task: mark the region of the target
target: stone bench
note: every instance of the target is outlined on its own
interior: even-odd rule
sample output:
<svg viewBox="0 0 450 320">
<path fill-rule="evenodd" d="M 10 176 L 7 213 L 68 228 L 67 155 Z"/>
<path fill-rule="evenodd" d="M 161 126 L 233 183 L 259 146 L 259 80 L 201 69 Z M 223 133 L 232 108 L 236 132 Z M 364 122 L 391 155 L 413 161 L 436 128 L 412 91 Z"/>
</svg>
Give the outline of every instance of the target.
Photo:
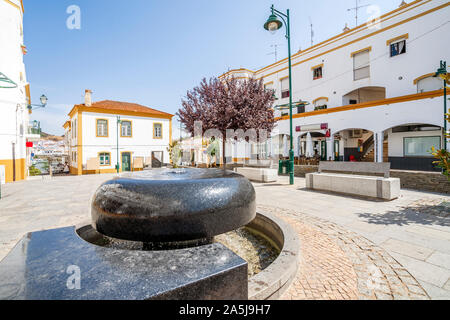
<svg viewBox="0 0 450 320">
<path fill-rule="evenodd" d="M 400 194 L 400 179 L 396 178 L 390 178 L 390 163 L 374 163 L 352 162 L 320 162 L 319 167 L 319 172 L 306 174 L 306 188 L 316 190 L 330 191 L 339 193 L 376 198 L 387 200 L 392 200 L 398 198 Z M 363 174 L 383 174 L 383 177 L 373 176 L 368 176 Z M 331 172 L 323 172 L 325 171 L 333 171 Z"/>
<path fill-rule="evenodd" d="M 273 165 L 273 160 L 247 160 L 245 164 L 246 167 L 257 168 L 271 168 Z"/>
<path fill-rule="evenodd" d="M 278 170 L 276 169 L 267 168 L 247 167 L 239 167 L 234 169 L 235 172 L 242 175 L 251 181 L 258 182 L 266 183 L 271 182 L 277 182 L 278 180 Z"/>
</svg>

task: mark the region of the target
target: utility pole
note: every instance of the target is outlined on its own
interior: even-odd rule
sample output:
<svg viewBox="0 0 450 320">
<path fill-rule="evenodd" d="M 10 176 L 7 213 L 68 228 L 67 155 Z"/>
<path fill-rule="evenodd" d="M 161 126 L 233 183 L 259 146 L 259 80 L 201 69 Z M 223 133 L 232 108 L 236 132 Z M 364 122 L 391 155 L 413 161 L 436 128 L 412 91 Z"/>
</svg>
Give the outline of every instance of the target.
<svg viewBox="0 0 450 320">
<path fill-rule="evenodd" d="M 117 116 L 117 128 L 116 132 L 117 138 L 117 146 L 116 144 L 117 152 L 117 158 L 116 169 L 118 175 L 120 172 L 119 152 L 119 125 L 121 124 L 121 120 L 120 116 Z"/>
<path fill-rule="evenodd" d="M 355 7 L 351 8 L 350 8 L 346 11 L 355 11 L 355 17 L 356 23 L 355 27 L 359 26 L 358 25 L 358 23 L 359 9 L 370 6 L 370 3 L 369 5 L 365 5 L 359 6 L 359 1 L 361 0 L 355 0 Z"/>
</svg>

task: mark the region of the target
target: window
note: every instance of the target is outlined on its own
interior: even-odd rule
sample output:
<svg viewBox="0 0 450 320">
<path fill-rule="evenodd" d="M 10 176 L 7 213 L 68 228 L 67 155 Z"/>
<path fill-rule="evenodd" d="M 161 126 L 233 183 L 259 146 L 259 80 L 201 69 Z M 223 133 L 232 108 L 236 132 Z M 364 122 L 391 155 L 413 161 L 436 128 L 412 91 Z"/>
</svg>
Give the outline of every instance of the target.
<svg viewBox="0 0 450 320">
<path fill-rule="evenodd" d="M 401 40 L 403 41 L 396 42 L 391 44 L 390 47 L 390 56 L 393 57 L 402 54 L 406 53 L 406 40 Z"/>
<path fill-rule="evenodd" d="M 77 138 L 77 119 L 75 119 L 74 122 L 74 138 Z"/>
<path fill-rule="evenodd" d="M 353 105 L 358 103 L 358 101 L 354 99 L 350 99 L 349 102 L 350 105 Z"/>
<path fill-rule="evenodd" d="M 289 85 L 289 78 L 287 77 L 288 78 L 281 79 L 281 94 L 282 98 L 288 98 L 290 96 Z"/>
<path fill-rule="evenodd" d="M 271 82 L 264 85 L 265 92 L 266 91 L 272 91 L 272 92 L 275 98 L 275 89 L 273 87 L 273 82 Z"/>
<path fill-rule="evenodd" d="M 121 124 L 121 137 L 132 137 L 132 125 L 131 121 L 122 121 Z"/>
<path fill-rule="evenodd" d="M 96 133 L 97 131 L 97 137 L 108 137 L 108 120 L 102 119 L 97 119 L 97 128 Z"/>
<path fill-rule="evenodd" d="M 370 49 L 369 49 L 353 54 L 354 66 L 354 81 L 368 78 L 370 77 Z"/>
<path fill-rule="evenodd" d="M 103 166 L 107 166 L 111 165 L 111 158 L 110 153 L 103 152 L 105 153 L 99 153 L 100 165 Z"/>
<path fill-rule="evenodd" d="M 297 107 L 297 112 L 298 114 L 303 113 L 305 113 L 305 105 L 301 105 Z"/>
<path fill-rule="evenodd" d="M 438 90 L 443 88 L 443 82 L 440 78 L 431 76 L 429 76 L 421 79 L 417 81 L 417 92 L 419 93 L 431 91 Z"/>
<path fill-rule="evenodd" d="M 154 134 L 153 132 L 154 139 L 162 139 L 162 124 L 158 123 L 155 123 L 153 128 Z"/>
<path fill-rule="evenodd" d="M 433 146 L 438 150 L 441 146 L 441 138 L 438 136 L 431 137 L 404 137 L 404 157 L 412 157 L 414 156 L 419 157 L 431 157 L 430 152 Z"/>
<path fill-rule="evenodd" d="M 323 67 L 318 67 L 313 69 L 313 80 L 321 79 L 323 75 L 322 68 Z"/>
<path fill-rule="evenodd" d="M 269 82 L 271 83 L 268 83 L 264 85 L 264 88 L 266 91 L 273 90 L 273 82 Z"/>
<path fill-rule="evenodd" d="M 328 100 L 329 99 L 325 97 L 323 98 L 319 98 L 314 101 L 314 110 L 318 110 L 327 109 Z"/>
</svg>

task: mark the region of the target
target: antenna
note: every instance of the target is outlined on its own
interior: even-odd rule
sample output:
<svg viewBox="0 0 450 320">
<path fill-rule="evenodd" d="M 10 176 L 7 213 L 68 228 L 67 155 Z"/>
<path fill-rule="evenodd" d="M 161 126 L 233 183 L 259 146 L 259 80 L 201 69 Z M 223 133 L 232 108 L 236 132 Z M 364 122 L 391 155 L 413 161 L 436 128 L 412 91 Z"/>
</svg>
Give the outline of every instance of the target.
<svg viewBox="0 0 450 320">
<path fill-rule="evenodd" d="M 268 55 L 274 55 L 275 57 L 275 62 L 279 61 L 278 60 L 278 47 L 281 46 L 283 46 L 278 44 L 274 44 L 269 47 L 274 48 L 274 51 L 267 54 Z"/>
<path fill-rule="evenodd" d="M 313 24 L 310 16 L 309 19 L 310 24 L 311 36 L 311 48 L 314 44 L 314 35 Z"/>
<path fill-rule="evenodd" d="M 355 6 L 356 7 L 350 8 L 346 11 L 355 11 L 355 14 L 356 26 L 358 26 L 358 17 L 359 9 L 370 6 L 370 4 L 366 5 L 359 6 L 359 1 L 361 0 L 355 0 Z"/>
</svg>

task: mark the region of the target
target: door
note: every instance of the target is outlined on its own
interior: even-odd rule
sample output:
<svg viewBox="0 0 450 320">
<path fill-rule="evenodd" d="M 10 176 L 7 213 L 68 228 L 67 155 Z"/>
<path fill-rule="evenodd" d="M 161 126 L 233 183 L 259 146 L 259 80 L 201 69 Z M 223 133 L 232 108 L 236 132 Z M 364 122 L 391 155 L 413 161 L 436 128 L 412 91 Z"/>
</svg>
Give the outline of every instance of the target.
<svg viewBox="0 0 450 320">
<path fill-rule="evenodd" d="M 163 152 L 161 151 L 155 151 L 157 152 L 152 152 L 152 168 L 161 168 L 163 163 Z"/>
<path fill-rule="evenodd" d="M 127 152 L 123 153 L 122 154 L 122 170 L 123 172 L 127 172 L 131 171 L 131 154 Z"/>
</svg>

